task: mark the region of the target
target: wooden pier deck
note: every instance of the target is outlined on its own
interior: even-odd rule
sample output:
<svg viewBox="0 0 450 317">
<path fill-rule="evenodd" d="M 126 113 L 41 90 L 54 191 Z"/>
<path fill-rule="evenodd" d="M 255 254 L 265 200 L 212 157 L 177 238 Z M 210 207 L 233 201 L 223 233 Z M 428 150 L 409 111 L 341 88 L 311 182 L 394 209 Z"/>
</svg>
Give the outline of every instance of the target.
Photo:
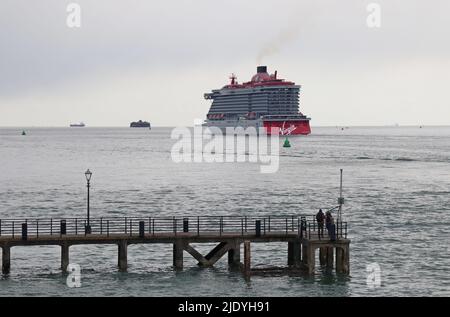
<svg viewBox="0 0 450 317">
<path fill-rule="evenodd" d="M 298 216 L 271 216 L 261 217 L 217 216 L 215 217 L 181 217 L 99 218 L 89 220 L 76 218 L 64 219 L 0 219 L 0 246 L 2 250 L 2 274 L 9 274 L 11 266 L 11 248 L 21 246 L 56 245 L 61 247 L 61 268 L 64 273 L 70 262 L 69 248 L 74 245 L 103 244 L 113 244 L 118 246 L 118 267 L 120 271 L 127 271 L 127 261 L 128 245 L 163 243 L 173 245 L 173 267 L 178 270 L 183 268 L 183 256 L 185 252 L 195 258 L 200 266 L 212 266 L 227 253 L 229 266 L 240 268 L 246 276 L 251 275 L 251 243 L 287 242 L 287 268 L 301 269 L 311 274 L 315 269 L 316 250 L 319 250 L 319 264 L 333 267 L 335 262 L 336 272 L 349 274 L 349 249 L 350 241 L 347 237 L 347 222 L 336 223 L 336 240 L 331 241 L 324 229 L 324 236 L 319 236 L 314 217 Z M 191 245 L 199 243 L 214 243 L 218 244 L 207 254 L 203 255 Z M 243 263 L 241 263 L 241 245 L 244 245 Z M 89 224 L 90 230 L 85 230 Z"/>
</svg>

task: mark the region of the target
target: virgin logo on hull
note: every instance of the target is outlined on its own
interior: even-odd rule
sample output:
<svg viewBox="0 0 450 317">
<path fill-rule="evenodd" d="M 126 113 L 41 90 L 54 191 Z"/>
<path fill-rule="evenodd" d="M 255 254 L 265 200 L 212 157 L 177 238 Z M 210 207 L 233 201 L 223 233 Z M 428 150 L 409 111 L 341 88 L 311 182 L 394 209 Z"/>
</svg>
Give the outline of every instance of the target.
<svg viewBox="0 0 450 317">
<path fill-rule="evenodd" d="M 296 126 L 292 124 L 288 127 L 286 128 L 285 126 L 286 122 L 283 122 L 283 125 L 281 129 L 280 130 L 280 135 L 289 135 L 294 131 L 298 128 Z"/>
</svg>

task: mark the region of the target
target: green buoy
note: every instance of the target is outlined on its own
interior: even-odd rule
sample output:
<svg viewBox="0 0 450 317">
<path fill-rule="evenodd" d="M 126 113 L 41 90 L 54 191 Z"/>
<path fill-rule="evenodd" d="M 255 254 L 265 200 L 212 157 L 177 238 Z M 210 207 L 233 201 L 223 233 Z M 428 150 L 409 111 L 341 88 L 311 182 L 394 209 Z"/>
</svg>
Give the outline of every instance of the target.
<svg viewBox="0 0 450 317">
<path fill-rule="evenodd" d="M 24 137 L 26 134 L 26 133 L 23 129 L 22 134 Z"/>
<path fill-rule="evenodd" d="M 290 143 L 287 137 L 286 138 L 284 142 L 283 147 L 291 147 Z"/>
</svg>

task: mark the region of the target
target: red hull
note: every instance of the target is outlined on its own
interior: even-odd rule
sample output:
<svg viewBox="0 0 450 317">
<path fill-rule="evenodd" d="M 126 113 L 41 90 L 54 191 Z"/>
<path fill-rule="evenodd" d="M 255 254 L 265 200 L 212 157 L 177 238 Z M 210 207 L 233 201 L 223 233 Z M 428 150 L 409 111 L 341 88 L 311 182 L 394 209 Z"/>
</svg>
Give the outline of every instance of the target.
<svg viewBox="0 0 450 317">
<path fill-rule="evenodd" d="M 277 129 L 273 132 L 278 131 L 279 135 L 307 135 L 311 133 L 310 124 L 309 126 L 309 121 L 305 120 L 306 121 L 264 121 L 264 126 L 267 134 L 272 134 L 272 129 Z"/>
</svg>

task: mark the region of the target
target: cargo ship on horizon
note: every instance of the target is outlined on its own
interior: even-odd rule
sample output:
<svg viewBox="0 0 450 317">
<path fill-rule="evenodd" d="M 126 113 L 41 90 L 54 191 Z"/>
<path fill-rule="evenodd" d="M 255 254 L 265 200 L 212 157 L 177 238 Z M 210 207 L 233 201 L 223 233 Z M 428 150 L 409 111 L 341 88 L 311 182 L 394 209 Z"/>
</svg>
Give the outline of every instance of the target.
<svg viewBox="0 0 450 317">
<path fill-rule="evenodd" d="M 251 127 L 258 128 L 263 127 L 267 134 L 277 133 L 281 135 L 307 135 L 311 133 L 310 125 L 309 123 L 310 119 L 299 111 L 299 95 L 301 86 L 297 85 L 293 82 L 277 78 L 277 71 L 273 74 L 269 75 L 266 66 L 257 66 L 257 73 L 252 77 L 251 81 L 239 84 L 234 73 L 230 78 L 232 82 L 220 89 L 213 90 L 209 93 L 204 93 L 204 99 L 213 100 L 204 125 L 210 127 L 217 127 L 224 131 L 228 126 L 233 128 L 240 127 L 244 128 Z"/>
<path fill-rule="evenodd" d="M 131 122 L 130 124 L 130 128 L 147 128 L 151 129 L 151 125 L 150 122 L 140 120 L 136 122 Z"/>
<path fill-rule="evenodd" d="M 72 123 L 71 122 L 70 127 L 85 127 L 85 123 L 84 122 L 80 122 L 78 123 Z"/>
</svg>

